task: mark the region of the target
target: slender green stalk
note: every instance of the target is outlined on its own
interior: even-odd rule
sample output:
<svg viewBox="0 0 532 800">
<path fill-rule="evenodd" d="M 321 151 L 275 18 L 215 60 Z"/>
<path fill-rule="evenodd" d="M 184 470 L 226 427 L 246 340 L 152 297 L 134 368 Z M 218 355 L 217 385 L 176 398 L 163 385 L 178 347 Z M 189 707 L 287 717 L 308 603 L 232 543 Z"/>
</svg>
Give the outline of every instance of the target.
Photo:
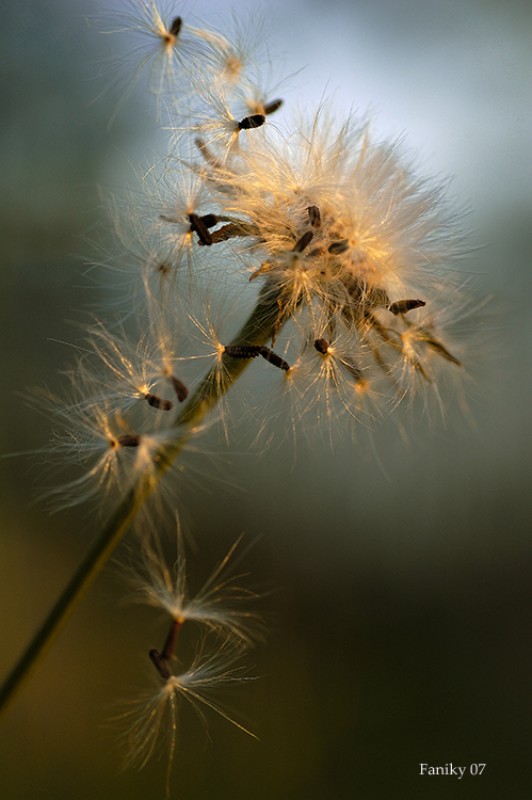
<svg viewBox="0 0 532 800">
<path fill-rule="evenodd" d="M 110 518 L 82 562 L 0 690 L 0 711 L 4 708 L 49 646 L 80 600 L 107 562 L 129 527 L 133 519 L 155 488 L 159 480 L 170 467 L 193 434 L 195 428 L 215 406 L 249 364 L 249 359 L 237 359 L 224 355 L 223 372 L 218 364 L 210 369 L 189 401 L 174 423 L 178 433 L 174 442 L 161 448 L 154 456 L 155 471 L 140 477 Z M 230 345 L 264 345 L 272 336 L 272 332 L 278 328 L 280 315 L 280 294 L 265 286 L 251 315 Z"/>
</svg>

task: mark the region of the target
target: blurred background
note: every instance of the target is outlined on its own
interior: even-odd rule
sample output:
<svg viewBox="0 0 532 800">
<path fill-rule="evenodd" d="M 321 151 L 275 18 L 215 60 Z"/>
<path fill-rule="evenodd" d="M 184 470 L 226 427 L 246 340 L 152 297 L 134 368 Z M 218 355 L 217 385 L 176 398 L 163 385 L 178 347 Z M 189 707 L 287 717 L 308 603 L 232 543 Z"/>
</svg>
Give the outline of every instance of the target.
<svg viewBox="0 0 532 800">
<path fill-rule="evenodd" d="M 280 89 L 286 102 L 311 107 L 331 93 L 337 105 L 371 112 L 378 135 L 404 138 L 422 173 L 452 177 L 451 193 L 471 210 L 465 223 L 480 246 L 463 265 L 479 296 L 492 298 L 478 325 L 470 353 L 467 417 L 450 398 L 446 423 L 404 418 L 404 436 L 394 423 L 383 423 L 372 437 L 338 442 L 335 449 L 302 441 L 296 454 L 289 440 L 263 453 L 247 450 L 254 431 L 243 427 L 230 453 L 209 441 L 218 454 L 214 471 L 207 454 L 181 496 L 183 519 L 195 533 L 191 567 L 203 576 L 241 532 L 254 544 L 245 561 L 255 585 L 265 590 L 260 606 L 270 622 L 269 641 L 251 654 L 250 667 L 261 678 L 227 700 L 259 736 L 258 743 L 214 717 L 207 735 L 193 713 L 182 716 L 171 796 L 293 800 L 410 798 L 530 798 L 532 787 L 529 754 L 531 699 L 530 493 L 531 297 L 532 196 L 530 167 L 532 50 L 532 5 L 521 0 L 501 4 L 485 0 L 271 0 L 267 3 L 195 1 L 190 11 L 215 26 L 231 8 L 242 21 L 263 13 L 280 76 L 306 68 Z M 51 424 L 26 402 L 32 386 L 54 387 L 82 334 L 75 325 L 107 298 L 84 264 L 103 214 L 101 198 L 130 180 L 131 163 L 150 159 L 156 137 L 152 106 L 139 88 L 108 128 L 120 92 L 98 76 L 118 45 L 89 20 L 103 8 L 87 0 L 14 3 L 2 5 L 0 167 L 3 180 L 2 208 L 0 452 L 39 451 L 47 442 Z M 0 728 L 0 786 L 9 800 L 164 797 L 164 756 L 140 772 L 120 772 L 121 753 L 107 720 L 150 676 L 145 652 L 161 639 L 150 612 L 124 605 L 120 566 L 109 565 L 4 717 Z M 93 509 L 83 507 L 51 517 L 34 499 L 36 486 L 46 483 L 46 465 L 39 456 L 1 459 L 0 671 L 6 674 L 85 552 L 95 531 Z M 433 765 L 487 763 L 482 777 L 418 777 L 421 761 Z M 188 7 L 178 2 L 175 13 L 187 14 Z"/>
</svg>

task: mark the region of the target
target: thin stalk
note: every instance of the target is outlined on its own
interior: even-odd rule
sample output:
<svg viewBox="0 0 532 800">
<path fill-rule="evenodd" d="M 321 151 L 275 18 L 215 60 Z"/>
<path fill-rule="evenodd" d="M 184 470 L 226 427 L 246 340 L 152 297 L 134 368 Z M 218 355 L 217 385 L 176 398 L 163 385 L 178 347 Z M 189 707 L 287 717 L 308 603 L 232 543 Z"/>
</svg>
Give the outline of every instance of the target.
<svg viewBox="0 0 532 800">
<path fill-rule="evenodd" d="M 194 434 L 195 428 L 216 405 L 249 364 L 250 360 L 233 358 L 224 354 L 222 378 L 218 365 L 209 370 L 183 410 L 176 418 L 174 424 L 178 433 L 174 442 L 161 448 L 154 455 L 155 470 L 141 476 L 109 519 L 41 626 L 0 689 L 0 712 L 11 701 L 25 679 L 46 651 L 77 605 L 103 568 L 124 536 L 135 516 L 153 491 L 159 480 L 171 466 L 187 442 Z M 281 301 L 281 293 L 266 285 L 260 295 L 256 306 L 236 337 L 232 340 L 231 345 L 264 345 L 272 336 L 272 332 L 279 329 Z"/>
</svg>

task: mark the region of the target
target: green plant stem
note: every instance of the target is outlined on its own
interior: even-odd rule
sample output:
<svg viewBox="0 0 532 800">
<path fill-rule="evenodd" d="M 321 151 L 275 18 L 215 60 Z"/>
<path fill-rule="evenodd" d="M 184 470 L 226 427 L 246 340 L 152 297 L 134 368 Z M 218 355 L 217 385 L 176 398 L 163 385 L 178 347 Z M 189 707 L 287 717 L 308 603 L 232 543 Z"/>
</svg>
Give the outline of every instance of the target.
<svg viewBox="0 0 532 800">
<path fill-rule="evenodd" d="M 6 706 L 39 660 L 47 650 L 55 637 L 104 566 L 124 536 L 132 521 L 149 496 L 155 489 L 158 481 L 171 466 L 185 445 L 193 435 L 196 427 L 214 407 L 248 365 L 251 359 L 236 359 L 223 354 L 223 365 L 217 364 L 210 369 L 183 410 L 177 417 L 174 424 L 178 433 L 174 442 L 161 448 L 154 456 L 155 471 L 151 470 L 148 475 L 141 476 L 112 515 L 25 651 L 0 689 L 0 711 Z M 280 294 L 266 285 L 260 295 L 256 306 L 231 345 L 264 345 L 272 336 L 272 332 L 279 328 Z"/>
</svg>

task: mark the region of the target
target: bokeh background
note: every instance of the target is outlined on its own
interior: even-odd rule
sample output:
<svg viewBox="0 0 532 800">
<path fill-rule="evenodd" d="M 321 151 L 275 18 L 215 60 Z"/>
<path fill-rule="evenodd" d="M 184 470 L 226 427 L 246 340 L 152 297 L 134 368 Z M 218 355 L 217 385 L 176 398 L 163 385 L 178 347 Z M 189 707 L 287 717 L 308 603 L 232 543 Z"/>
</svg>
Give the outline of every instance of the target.
<svg viewBox="0 0 532 800">
<path fill-rule="evenodd" d="M 193 714 L 183 716 L 173 784 L 175 797 L 291 800 L 413 798 L 530 798 L 532 789 L 529 755 L 532 669 L 530 573 L 531 471 L 530 467 L 532 178 L 530 170 L 532 41 L 532 6 L 524 0 L 349 0 L 218 3 L 196 0 L 190 10 L 214 24 L 233 8 L 239 18 L 264 15 L 282 75 L 306 67 L 281 90 L 287 104 L 316 105 L 324 94 L 334 94 L 337 105 L 372 111 L 379 135 L 402 137 L 424 172 L 453 177 L 452 193 L 471 209 L 466 222 L 479 246 L 464 266 L 482 297 L 492 298 L 479 318 L 471 351 L 468 417 L 450 399 L 446 425 L 417 418 L 404 421 L 406 436 L 386 422 L 370 437 L 329 447 L 301 442 L 297 454 L 289 441 L 260 454 L 246 448 L 254 433 L 244 427 L 232 451 L 202 458 L 181 499 L 185 524 L 194 531 L 193 567 L 200 576 L 242 531 L 253 545 L 245 561 L 256 585 L 265 588 L 261 608 L 271 621 L 268 642 L 251 654 L 252 671 L 262 677 L 230 700 L 261 738 L 258 743 L 212 718 L 208 737 Z M 87 19 L 102 9 L 89 0 L 8 2 L 2 3 L 0 164 L 2 191 L 0 450 L 4 453 L 37 450 L 46 445 L 50 423 L 25 401 L 30 387 L 55 384 L 81 334 L 74 324 L 106 298 L 84 265 L 92 232 L 102 219 L 102 196 L 129 181 L 128 167 L 153 151 L 154 118 L 140 90 L 108 129 L 117 95 L 98 77 L 113 45 Z M 164 797 L 164 759 L 140 772 L 120 772 L 120 753 L 107 720 L 147 677 L 146 651 L 154 642 L 151 614 L 122 604 L 121 567 L 110 564 L 1 722 L 0 783 L 3 798 L 26 800 Z M 1 459 L 0 670 L 6 673 L 88 547 L 95 518 L 86 507 L 52 516 L 32 500 L 46 465 L 38 455 Z M 434 765 L 487 763 L 483 777 L 418 777 L 421 761 Z"/>
</svg>

